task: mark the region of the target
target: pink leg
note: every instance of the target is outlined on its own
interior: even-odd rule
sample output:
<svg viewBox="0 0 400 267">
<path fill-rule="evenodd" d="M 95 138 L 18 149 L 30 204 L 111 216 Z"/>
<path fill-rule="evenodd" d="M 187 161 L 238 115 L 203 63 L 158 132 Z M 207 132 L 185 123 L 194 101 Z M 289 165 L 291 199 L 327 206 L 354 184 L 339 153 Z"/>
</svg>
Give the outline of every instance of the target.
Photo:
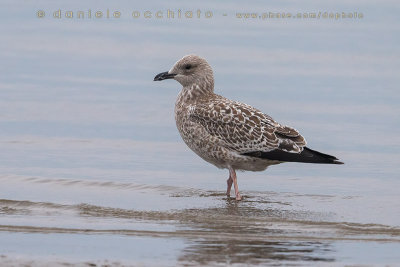
<svg viewBox="0 0 400 267">
<path fill-rule="evenodd" d="M 227 181 L 227 193 L 226 193 L 228 197 L 230 197 L 230 193 L 233 181 L 232 177 L 230 175 Z"/>
<path fill-rule="evenodd" d="M 236 200 L 242 200 L 242 198 L 239 192 L 237 181 L 237 178 L 235 170 L 231 167 L 229 168 L 230 174 L 230 178 L 233 180 L 235 192 L 236 198 Z"/>
</svg>

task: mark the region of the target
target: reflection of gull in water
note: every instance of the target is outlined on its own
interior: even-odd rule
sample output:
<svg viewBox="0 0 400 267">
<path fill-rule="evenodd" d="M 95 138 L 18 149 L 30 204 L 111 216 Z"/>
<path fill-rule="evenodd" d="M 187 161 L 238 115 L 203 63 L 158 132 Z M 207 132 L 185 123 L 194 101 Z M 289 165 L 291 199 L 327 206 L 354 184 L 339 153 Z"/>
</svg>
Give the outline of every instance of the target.
<svg viewBox="0 0 400 267">
<path fill-rule="evenodd" d="M 305 140 L 298 131 L 290 127 L 279 124 L 266 114 L 248 105 L 230 100 L 214 93 L 214 81 L 212 69 L 206 60 L 194 55 L 188 55 L 179 60 L 169 71 L 158 74 L 153 80 L 158 81 L 166 79 L 176 79 L 183 87 L 177 99 L 175 109 L 175 116 L 178 129 L 185 143 L 197 154 L 205 160 L 220 168 L 229 168 L 230 175 L 228 181 L 227 193 L 229 197 L 232 184 L 234 185 L 237 200 L 241 199 L 238 188 L 235 170 L 241 170 L 260 171 L 265 170 L 268 166 L 285 162 L 293 162 L 341 164 L 336 157 L 321 153 L 307 148 Z"/>
</svg>

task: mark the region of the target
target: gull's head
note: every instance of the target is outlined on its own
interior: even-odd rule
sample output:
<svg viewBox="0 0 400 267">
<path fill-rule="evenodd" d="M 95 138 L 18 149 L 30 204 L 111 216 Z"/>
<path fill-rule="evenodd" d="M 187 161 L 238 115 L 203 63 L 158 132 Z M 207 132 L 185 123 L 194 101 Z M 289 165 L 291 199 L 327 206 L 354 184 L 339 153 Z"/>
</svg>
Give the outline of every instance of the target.
<svg viewBox="0 0 400 267">
<path fill-rule="evenodd" d="M 167 79 L 173 79 L 179 82 L 182 86 L 187 87 L 194 85 L 209 87 L 213 91 L 214 81 L 212 69 L 205 59 L 195 55 L 187 55 L 175 63 L 175 64 L 169 71 L 161 73 L 155 76 L 154 81 L 159 81 Z"/>
</svg>

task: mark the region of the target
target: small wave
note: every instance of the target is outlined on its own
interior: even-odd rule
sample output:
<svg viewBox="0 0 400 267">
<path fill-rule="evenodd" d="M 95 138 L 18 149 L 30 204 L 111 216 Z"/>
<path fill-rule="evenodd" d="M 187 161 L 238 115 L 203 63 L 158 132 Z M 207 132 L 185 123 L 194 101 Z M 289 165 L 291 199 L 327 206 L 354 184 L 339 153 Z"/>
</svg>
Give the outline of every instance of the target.
<svg viewBox="0 0 400 267">
<path fill-rule="evenodd" d="M 155 237 L 165 238 L 169 237 L 173 238 L 204 239 L 219 239 L 235 241 L 236 240 L 243 240 L 243 233 L 229 233 L 199 230 L 194 229 L 188 230 L 166 231 L 151 231 L 127 229 L 109 229 L 71 228 L 49 227 L 21 226 L 15 225 L 0 225 L 0 231 L 31 233 L 40 233 L 47 234 L 51 233 L 64 234 L 101 234 L 124 235 Z M 278 240 L 282 241 L 285 240 L 292 241 L 294 238 L 299 241 L 359 241 L 382 242 L 400 242 L 400 238 L 390 237 L 372 237 L 342 236 L 333 236 L 303 235 L 288 235 L 282 234 L 278 235 L 272 234 L 253 234 L 246 234 L 246 239 L 248 242 L 253 241 Z"/>
<path fill-rule="evenodd" d="M 179 196 L 186 196 L 194 194 L 200 195 L 203 194 L 207 194 L 204 191 L 190 188 L 183 188 L 174 186 L 162 185 L 154 185 L 134 183 L 130 182 L 126 183 L 107 181 L 79 180 L 75 179 L 57 178 L 31 177 L 22 176 L 18 175 L 2 175 L 0 178 L 2 180 L 17 181 L 25 183 L 50 184 L 60 185 L 65 186 L 78 186 L 82 188 L 85 187 L 103 187 L 116 189 L 131 190 L 148 190 L 161 192 L 165 193 L 165 192 Z"/>
<path fill-rule="evenodd" d="M 37 209 L 49 216 L 53 212 L 58 215 L 64 211 L 72 211 L 73 216 L 98 218 L 95 220 L 110 219 L 117 220 L 123 220 L 173 224 L 179 228 L 188 228 L 192 230 L 181 230 L 168 232 L 162 231 L 149 231 L 126 229 L 63 228 L 53 227 L 44 227 L 13 225 L 0 225 L 0 231 L 23 232 L 64 233 L 107 234 L 138 235 L 205 238 L 221 235 L 225 238 L 243 238 L 243 235 L 254 240 L 269 238 L 287 239 L 292 238 L 308 240 L 355 240 L 400 242 L 400 228 L 381 224 L 368 224 L 344 222 L 300 220 L 293 216 L 294 211 L 287 211 L 268 209 L 261 209 L 249 207 L 244 208 L 226 207 L 219 207 L 199 209 L 188 209 L 164 211 L 145 211 L 107 207 L 86 204 L 66 205 L 42 202 L 20 201 L 4 199 L 0 199 L 0 211 L 8 215 L 16 213 L 20 210 L 33 212 Z"/>
</svg>

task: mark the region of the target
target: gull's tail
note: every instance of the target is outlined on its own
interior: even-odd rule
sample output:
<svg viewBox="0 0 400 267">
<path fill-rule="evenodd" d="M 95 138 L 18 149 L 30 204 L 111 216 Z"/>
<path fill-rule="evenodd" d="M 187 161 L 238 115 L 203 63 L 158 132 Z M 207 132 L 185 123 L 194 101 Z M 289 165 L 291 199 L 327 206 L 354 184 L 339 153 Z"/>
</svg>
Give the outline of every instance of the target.
<svg viewBox="0 0 400 267">
<path fill-rule="evenodd" d="M 304 147 L 302 153 L 294 153 L 286 152 L 282 150 L 275 150 L 267 152 L 262 152 L 260 151 L 245 153 L 243 155 L 260 158 L 285 162 L 297 162 L 308 163 L 331 164 L 345 164 L 339 161 L 336 157 L 326 154 Z"/>
</svg>

